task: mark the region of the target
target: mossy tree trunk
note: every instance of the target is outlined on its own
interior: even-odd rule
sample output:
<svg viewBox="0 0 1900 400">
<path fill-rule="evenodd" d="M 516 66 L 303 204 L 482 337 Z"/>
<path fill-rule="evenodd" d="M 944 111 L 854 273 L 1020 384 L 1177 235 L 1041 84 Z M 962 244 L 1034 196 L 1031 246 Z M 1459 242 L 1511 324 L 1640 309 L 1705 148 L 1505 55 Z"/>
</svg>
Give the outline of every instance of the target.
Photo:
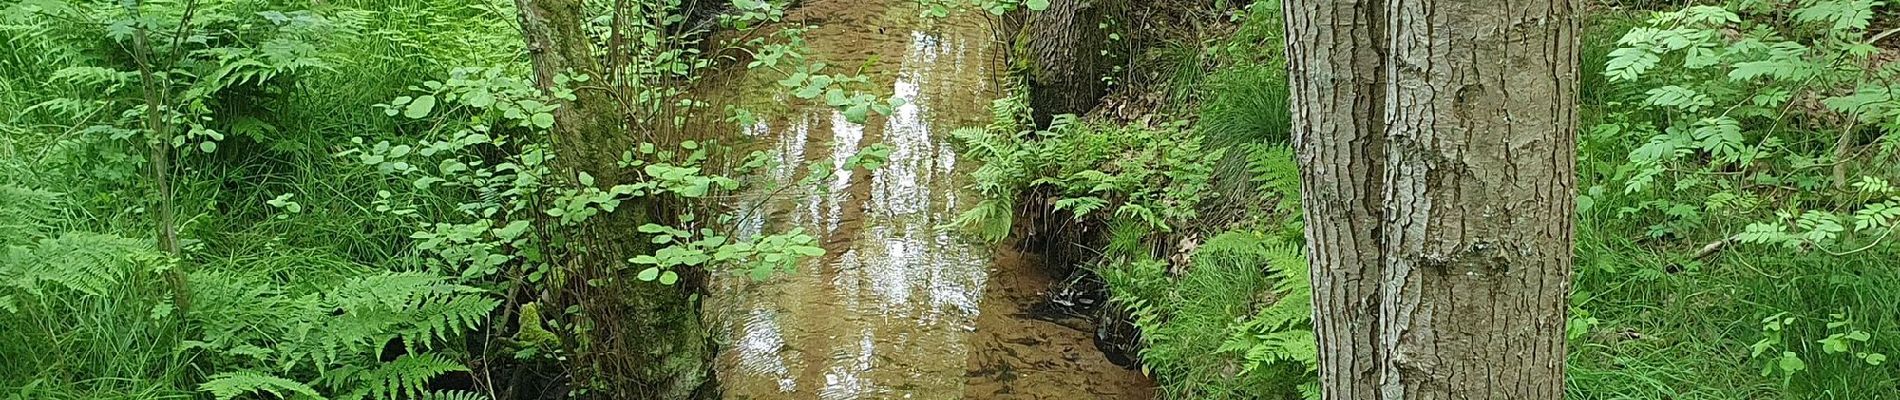
<svg viewBox="0 0 1900 400">
<path fill-rule="evenodd" d="M 629 204 L 590 218 L 571 236 L 565 268 L 570 274 L 563 289 L 568 293 L 557 304 L 579 305 L 584 317 L 576 322 L 586 329 L 574 359 L 576 372 L 592 375 L 576 377 L 577 383 L 591 387 L 598 398 L 655 399 L 690 399 L 709 381 L 712 350 L 692 299 L 693 289 L 686 285 L 672 286 L 634 280 L 624 274 L 628 258 L 652 250 L 635 232 L 637 227 L 650 221 L 654 208 L 646 204 Z M 604 188 L 638 179 L 637 172 L 618 167 L 620 153 L 639 144 L 622 110 L 609 91 L 598 88 L 574 88 L 572 101 L 560 101 L 551 133 L 557 168 L 574 178 L 584 173 L 595 178 L 595 184 Z M 613 66 L 603 66 L 583 28 L 589 17 L 581 0 L 517 0 L 521 25 L 538 83 L 545 91 L 555 85 L 557 75 L 588 76 L 590 85 L 608 81 L 603 74 Z"/>
<path fill-rule="evenodd" d="M 1295 128 L 1303 168 L 1309 258 L 1313 265 L 1316 334 L 1320 337 L 1322 387 L 1329 399 L 1561 399 L 1564 393 L 1565 327 L 1574 230 L 1578 4 L 1570 0 L 1499 2 L 1473 0 L 1432 2 L 1329 0 L 1294 0 L 1286 3 Z"/>
</svg>

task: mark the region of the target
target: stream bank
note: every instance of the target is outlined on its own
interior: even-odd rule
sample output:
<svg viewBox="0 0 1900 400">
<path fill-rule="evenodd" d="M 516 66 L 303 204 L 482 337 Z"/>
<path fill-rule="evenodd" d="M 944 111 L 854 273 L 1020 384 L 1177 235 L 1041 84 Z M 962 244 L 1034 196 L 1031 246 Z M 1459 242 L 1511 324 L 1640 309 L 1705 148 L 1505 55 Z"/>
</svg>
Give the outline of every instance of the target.
<svg viewBox="0 0 1900 400">
<path fill-rule="evenodd" d="M 752 108 L 759 118 L 741 134 L 776 154 L 779 167 L 754 178 L 769 186 L 786 187 L 805 177 L 804 164 L 822 161 L 837 164 L 874 143 L 892 147 L 888 163 L 873 171 L 835 170 L 822 193 L 755 192 L 742 202 L 763 204 L 753 218 L 740 222 L 740 235 L 796 227 L 818 237 L 827 254 L 804 262 L 796 272 L 757 282 L 738 276 L 715 279 L 707 306 L 709 322 L 723 341 L 716 372 L 725 399 L 1151 399 L 1153 384 L 1139 373 L 1115 365 L 1094 347 L 1091 328 L 1041 319 L 1031 310 L 1046 299 L 1051 276 L 1032 259 L 1009 249 L 995 249 L 942 228 L 965 207 L 968 166 L 961 162 L 949 136 L 954 128 L 986 125 L 990 100 L 1000 96 L 1001 46 L 992 36 L 994 21 L 970 12 L 935 21 L 918 18 L 918 10 L 909 2 L 869 4 L 837 0 L 805 1 L 787 20 L 815 26 L 804 34 L 814 60 L 823 60 L 837 68 L 859 68 L 876 85 L 906 102 L 887 116 L 873 116 L 862 124 L 851 123 L 836 110 L 788 97 L 775 83 L 778 72 L 757 69 L 730 80 L 729 94 L 715 102 Z"/>
</svg>

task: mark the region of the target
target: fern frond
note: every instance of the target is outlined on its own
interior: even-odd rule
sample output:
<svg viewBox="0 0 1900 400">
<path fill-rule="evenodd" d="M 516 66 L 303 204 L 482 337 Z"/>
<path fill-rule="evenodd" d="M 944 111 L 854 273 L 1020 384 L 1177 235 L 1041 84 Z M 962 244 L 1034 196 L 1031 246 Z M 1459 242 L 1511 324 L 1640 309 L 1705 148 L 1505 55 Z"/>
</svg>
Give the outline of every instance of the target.
<svg viewBox="0 0 1900 400">
<path fill-rule="evenodd" d="M 1862 31 L 1868 28 L 1875 14 L 1872 8 L 1882 3 L 1875 0 L 1818 0 L 1796 10 L 1794 14 L 1796 21 L 1818 23 L 1829 26 L 1833 31 Z"/>
<path fill-rule="evenodd" d="M 1299 392 L 1304 400 L 1318 400 L 1322 399 L 1322 391 L 1319 385 L 1316 381 L 1301 384 L 1298 387 Z"/>
<path fill-rule="evenodd" d="M 488 400 L 488 397 L 478 393 L 462 391 L 439 391 L 426 393 L 416 399 L 421 400 Z"/>
<path fill-rule="evenodd" d="M 46 237 L 51 223 L 56 219 L 55 212 L 61 194 L 11 185 L 0 185 L 0 232 L 9 232 L 0 236 L 0 246 L 24 244 Z"/>
<path fill-rule="evenodd" d="M 391 400 L 402 398 L 420 398 L 427 392 L 426 385 L 429 380 L 447 372 L 458 371 L 469 371 L 466 366 L 436 354 L 407 354 L 380 366 L 366 375 L 364 382 L 370 386 L 370 390 L 376 399 Z"/>
<path fill-rule="evenodd" d="M 1284 296 L 1307 295 L 1311 294 L 1310 267 L 1300 246 L 1296 244 L 1277 241 L 1266 245 L 1264 255 L 1270 269 L 1270 276 L 1277 280 L 1275 290 Z"/>
<path fill-rule="evenodd" d="M 318 399 L 326 399 L 322 395 L 308 385 L 287 379 L 268 374 L 251 371 L 241 371 L 217 374 L 199 386 L 200 390 L 211 393 L 217 400 L 229 400 L 245 395 L 263 393 L 267 393 L 276 398 L 286 398 L 293 394 Z"/>
<path fill-rule="evenodd" d="M 451 283 L 446 278 L 429 274 L 389 272 L 353 278 L 311 294 L 299 295 L 285 293 L 279 284 L 232 274 L 195 273 L 192 277 L 202 309 L 218 309 L 218 313 L 193 313 L 193 318 L 205 333 L 200 345 L 220 355 L 245 360 L 258 359 L 254 354 L 267 354 L 269 368 L 285 370 L 314 368 L 321 372 L 346 367 L 360 360 L 375 360 L 386 342 L 400 337 L 408 354 L 419 354 L 432 343 L 450 340 L 484 320 L 501 303 L 480 289 Z M 268 353 L 258 353 L 254 348 L 268 349 Z"/>
<path fill-rule="evenodd" d="M 11 246 L 0 253 L 0 276 L 7 277 L 7 282 L 0 283 L 16 287 L 37 297 L 50 289 L 64 289 L 95 296 L 104 294 L 113 288 L 130 272 L 156 263 L 161 258 L 150 245 L 144 242 L 112 235 L 83 232 L 71 232 L 52 239 L 42 240 L 32 246 Z"/>
<path fill-rule="evenodd" d="M 476 296 L 452 296 L 444 295 L 425 298 L 407 312 L 413 327 L 403 332 L 406 341 L 413 343 L 427 342 L 432 339 L 448 340 L 452 335 L 477 327 L 479 323 L 487 318 L 488 313 L 500 305 L 500 301 L 492 298 Z"/>
<path fill-rule="evenodd" d="M 1272 366 L 1298 367 L 1310 373 L 1316 366 L 1317 343 L 1310 326 L 1312 316 L 1309 268 L 1298 245 L 1274 237 L 1250 232 L 1230 231 L 1209 239 L 1194 255 L 1197 268 L 1231 265 L 1255 266 L 1271 280 L 1274 297 L 1270 303 L 1260 306 L 1251 315 L 1227 325 L 1227 335 L 1215 352 L 1237 356 L 1242 365 L 1241 374 L 1261 374 L 1257 370 Z M 1282 367 L 1274 367 L 1275 371 L 1288 371 Z"/>
<path fill-rule="evenodd" d="M 1253 146 L 1249 153 L 1248 168 L 1254 183 L 1279 195 L 1284 205 L 1297 206 L 1299 202 L 1301 184 L 1296 154 L 1289 144 Z"/>
<path fill-rule="evenodd" d="M 137 81 L 138 77 L 136 72 L 93 66 L 72 66 L 55 71 L 50 78 L 50 80 L 60 81 L 70 85 L 104 90 L 109 92 L 129 82 Z"/>
<path fill-rule="evenodd" d="M 1070 210 L 1076 218 L 1080 218 L 1095 210 L 1099 209 L 1107 205 L 1107 201 L 1101 198 L 1093 196 L 1087 196 L 1083 197 L 1058 199 L 1053 206 L 1058 210 Z"/>
<path fill-rule="evenodd" d="M 481 289 L 449 283 L 445 277 L 421 273 L 386 273 L 353 279 L 338 287 L 325 293 L 317 312 L 341 311 L 341 315 L 331 318 L 315 318 L 324 321 L 324 326 L 318 329 L 326 334 L 316 345 L 322 360 L 334 360 L 340 351 L 378 344 L 391 337 L 402 337 L 412 354 L 420 346 L 436 339 L 446 339 L 473 327 L 500 304 L 499 300 L 483 296 Z"/>
<path fill-rule="evenodd" d="M 948 226 L 958 228 L 975 235 L 979 238 L 991 243 L 1000 242 L 1008 236 L 1012 228 L 1014 216 L 1014 196 L 985 199 L 972 208 L 961 213 L 950 222 Z"/>
</svg>

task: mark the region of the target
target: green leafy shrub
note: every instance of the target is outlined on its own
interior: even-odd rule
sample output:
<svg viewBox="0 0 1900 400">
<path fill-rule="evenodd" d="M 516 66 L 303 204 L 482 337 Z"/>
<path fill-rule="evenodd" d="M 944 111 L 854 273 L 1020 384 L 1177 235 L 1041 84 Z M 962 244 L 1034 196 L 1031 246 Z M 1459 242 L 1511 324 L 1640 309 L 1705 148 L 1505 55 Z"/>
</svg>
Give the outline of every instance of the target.
<svg viewBox="0 0 1900 400">
<path fill-rule="evenodd" d="M 1603 10 L 1592 17 L 1583 39 L 1583 121 L 1578 172 L 1585 186 L 1579 199 L 1578 262 L 1570 325 L 1569 396 L 1584 399 L 1655 398 L 1695 399 L 1856 397 L 1858 393 L 1888 393 L 1900 380 L 1890 368 L 1870 366 L 1856 354 L 1891 354 L 1892 318 L 1868 316 L 1866 310 L 1893 310 L 1895 275 L 1886 267 L 1895 252 L 1883 237 L 1892 225 L 1875 215 L 1893 196 L 1878 188 L 1894 177 L 1891 128 L 1878 111 L 1887 107 L 1881 96 L 1847 100 L 1889 85 L 1893 67 L 1864 52 L 1885 45 L 1876 26 L 1892 5 L 1857 1 L 1737 1 L 1664 6 L 1663 11 Z M 1849 346 L 1838 354 L 1828 349 L 1835 341 Z"/>
<path fill-rule="evenodd" d="M 1874 68 L 1867 58 L 1876 52 L 1865 31 L 1881 3 L 1869 1 L 1749 1 L 1733 7 L 1699 6 L 1659 13 L 1622 36 L 1602 71 L 1612 83 L 1640 93 L 1610 104 L 1611 111 L 1586 136 L 1586 141 L 1632 143 L 1626 163 L 1612 173 L 1624 194 L 1644 194 L 1664 190 L 1702 195 L 1654 197 L 1619 210 L 1620 215 L 1653 215 L 1662 221 L 1649 227 L 1650 237 L 1670 237 L 1705 223 L 1703 213 L 1754 215 L 1768 220 L 1754 222 L 1736 236 L 1741 241 L 1846 252 L 1873 246 L 1895 228 L 1900 204 L 1888 182 L 1899 174 L 1886 163 L 1854 163 L 1855 158 L 1892 159 L 1896 146 L 1891 133 L 1900 128 L 1900 103 L 1888 78 L 1900 72 L 1891 66 Z M 1785 12 L 1792 20 L 1787 25 L 1768 19 Z"/>
<path fill-rule="evenodd" d="M 735 51 L 753 54 L 748 67 L 785 72 L 781 84 L 796 97 L 831 106 L 857 121 L 900 104 L 865 92 L 868 77 L 830 71 L 803 56 L 801 29 L 776 29 L 742 42 L 705 46 L 712 28 L 747 30 L 783 19 L 785 1 L 743 1 L 715 15 L 684 15 L 693 4 L 645 1 L 620 33 L 642 38 L 626 48 L 624 71 L 614 71 L 628 98 L 629 127 L 656 142 L 623 151 L 619 166 L 636 178 L 610 185 L 556 168 L 547 135 L 558 101 L 596 77 L 560 75 L 551 94 L 533 85 L 514 11 L 507 2 L 348 0 L 309 2 L 223 0 L 118 2 L 26 0 L 0 5 L 0 134 L 0 231 L 0 338 L 0 365 L 0 388 L 24 387 L 24 398 L 480 398 L 482 393 L 424 391 L 428 379 L 479 365 L 494 371 L 573 356 L 586 327 L 569 296 L 548 293 L 593 285 L 649 284 L 573 279 L 570 256 L 587 244 L 570 240 L 593 216 L 621 209 L 671 210 L 643 225 L 626 226 L 632 243 L 655 250 L 609 266 L 610 275 L 674 285 L 698 269 L 770 275 L 822 252 L 812 236 L 797 231 L 733 238 L 722 201 L 739 192 L 738 180 L 719 174 L 727 148 L 674 136 L 702 105 L 686 89 Z M 521 305 L 520 346 L 502 339 L 491 354 L 469 353 L 469 334 L 505 339 L 514 299 L 545 300 L 547 310 Z M 152 248 L 153 204 L 176 210 L 182 250 L 167 254 Z M 890 148 L 869 146 L 842 165 L 813 165 L 814 182 L 841 168 L 876 168 Z M 161 285 L 158 275 L 190 270 L 184 285 Z M 604 42 L 611 34 L 604 19 L 587 29 Z M 152 181 L 169 177 L 172 193 L 160 197 Z M 401 356 L 379 350 L 391 342 L 403 343 Z M 172 159 L 170 167 L 151 168 L 160 154 Z"/>
</svg>

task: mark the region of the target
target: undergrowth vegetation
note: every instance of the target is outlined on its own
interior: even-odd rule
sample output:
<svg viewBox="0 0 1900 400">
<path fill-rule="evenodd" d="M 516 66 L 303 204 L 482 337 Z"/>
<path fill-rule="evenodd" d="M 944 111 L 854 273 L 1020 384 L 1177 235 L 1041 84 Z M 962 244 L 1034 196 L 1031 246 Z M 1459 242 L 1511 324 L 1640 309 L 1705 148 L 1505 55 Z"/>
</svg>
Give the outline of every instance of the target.
<svg viewBox="0 0 1900 400">
<path fill-rule="evenodd" d="M 1570 322 L 1570 397 L 1589 399 L 1891 398 L 1900 382 L 1889 356 L 1900 350 L 1900 274 L 1889 267 L 1900 209 L 1896 207 L 1895 133 L 1900 127 L 1895 10 L 1884 1 L 1783 0 L 1678 3 L 1618 2 L 1592 4 L 1583 45 L 1582 116 L 1577 271 Z M 1168 77 L 1122 89 L 1108 103 L 1157 93 L 1168 101 L 1133 119 L 1123 110 L 1060 118 L 1045 129 L 1026 128 L 1020 101 L 999 101 L 998 125 L 961 134 L 983 166 L 975 178 L 986 199 L 960 222 L 991 240 L 1040 236 L 1052 225 L 1086 227 L 1068 240 L 1092 250 L 1079 264 L 1103 276 L 1114 301 L 1141 330 L 1141 362 L 1169 399 L 1308 397 L 1314 343 L 1304 314 L 1310 297 L 1301 256 L 1297 169 L 1288 142 L 1285 63 L 1278 50 L 1279 3 L 1257 2 L 1228 13 L 1230 24 L 1149 51 L 1135 73 Z M 1170 156 L 1170 150 L 1193 152 L 1199 157 Z M 1046 226 L 1011 227 L 1010 220 Z"/>
<path fill-rule="evenodd" d="M 773 169 L 761 154 L 741 154 L 688 121 L 723 119 L 749 126 L 750 112 L 700 101 L 691 90 L 720 68 L 769 71 L 786 98 L 828 106 L 853 123 L 903 106 L 870 90 L 870 78 L 810 58 L 802 46 L 805 27 L 785 23 L 787 1 L 585 1 L 583 39 L 609 68 L 598 73 L 536 70 L 514 0 L 21 0 L 0 5 L 0 394 L 7 399 L 337 398 L 342 399 L 626 398 L 624 369 L 671 369 L 695 392 L 706 382 L 706 332 L 696 322 L 700 286 L 717 273 L 768 279 L 824 252 L 817 237 L 799 230 L 737 234 L 732 198 L 751 192 L 806 194 L 831 189 L 839 171 L 880 166 L 892 149 L 868 144 L 854 156 L 809 164 L 797 188 L 745 188 L 743 174 Z M 1900 273 L 1894 233 L 1900 226 L 1900 8 L 1869 0 L 1596 1 L 1584 36 L 1576 268 L 1569 333 L 1569 396 L 1580 399 L 1900 399 Z M 1194 3 L 1186 36 L 1141 37 L 1115 24 L 1114 40 L 1154 44 L 1114 71 L 1110 110 L 1037 122 L 1024 84 L 992 104 L 993 123 L 953 132 L 981 199 L 950 224 L 991 242 L 1036 239 L 1088 250 L 1067 265 L 1100 276 L 1111 299 L 1098 320 L 1133 324 L 1139 336 L 1103 338 L 1131 346 L 1168 399 L 1316 399 L 1309 271 L 1304 261 L 1297 158 L 1292 150 L 1279 1 Z M 605 124 L 638 139 L 622 149 L 562 143 L 554 131 L 578 98 L 612 92 Z M 920 11 L 938 18 L 966 7 L 997 15 L 1050 8 L 1042 0 L 921 1 Z M 613 336 L 615 323 L 686 320 L 679 337 Z M 638 315 L 639 295 L 678 295 L 681 306 Z M 601 156 L 596 175 L 574 168 L 580 154 Z M 615 357 L 656 354 L 665 362 L 629 366 Z"/>
<path fill-rule="evenodd" d="M 1288 136 L 1287 90 L 1282 56 L 1259 53 L 1260 46 L 1279 48 L 1279 3 L 1266 1 L 1227 11 L 1228 31 L 1152 50 L 1149 60 L 1180 69 L 1148 89 L 1174 101 L 1149 117 L 1124 122 L 1098 116 L 1056 115 L 1046 127 L 1035 127 L 1023 89 L 992 104 L 993 122 L 985 128 L 965 128 L 955 133 L 969 157 L 983 163 L 973 174 L 973 187 L 985 197 L 956 220 L 957 226 L 995 243 L 1017 235 L 1055 235 L 1045 239 L 1092 247 L 1083 260 L 1066 260 L 1102 277 L 1112 302 L 1097 323 L 1131 322 L 1141 333 L 1135 341 L 1144 371 L 1157 379 L 1166 398 L 1199 399 L 1319 398 L 1313 375 L 1317 352 L 1311 327 L 1309 278 L 1300 246 L 1299 178 Z M 1082 227 L 1056 235 L 1049 226 L 1015 226 L 1021 215 L 1046 215 L 1028 223 Z M 1198 115 L 1198 120 L 1164 118 L 1168 110 Z"/>
<path fill-rule="evenodd" d="M 1889 236 L 1896 226 L 1893 190 L 1896 117 L 1893 4 L 1872 1 L 1738 1 L 1659 6 L 1650 10 L 1604 10 L 1595 15 L 1584 40 L 1584 127 L 1581 137 L 1577 279 L 1572 301 L 1570 383 L 1571 397 L 1592 399 L 1889 398 L 1900 388 L 1900 374 L 1886 358 L 1900 350 L 1900 279 L 1889 262 L 1898 256 Z"/>
<path fill-rule="evenodd" d="M 629 297 L 674 290 L 683 298 L 698 289 L 693 277 L 731 273 L 766 279 L 824 251 L 798 230 L 743 236 L 730 233 L 735 211 L 716 200 L 745 189 L 725 175 L 772 167 L 718 144 L 712 133 L 680 134 L 687 120 L 715 108 L 682 89 L 715 68 L 751 68 L 783 73 L 782 89 L 860 120 L 898 103 L 863 91 L 863 76 L 823 72 L 823 62 L 805 59 L 796 28 L 761 27 L 783 19 L 783 2 L 746 2 L 698 10 L 675 2 L 641 2 L 642 14 L 622 20 L 608 4 L 588 3 L 587 38 L 630 59 L 606 75 L 537 72 L 528 59 L 514 1 L 341 0 L 318 2 L 253 0 L 101 1 L 28 0 L 0 6 L 0 148 L 0 307 L 0 390 L 18 399 L 324 398 L 351 399 L 445 399 L 642 396 L 615 391 L 615 354 L 690 348 L 695 338 L 629 338 L 639 348 L 597 333 L 616 316 L 595 313 L 643 300 Z M 574 169 L 550 132 L 561 109 L 589 89 L 621 92 L 633 98 L 612 107 L 644 141 L 611 151 L 619 162 L 601 168 L 637 177 L 609 183 Z M 617 213 L 647 216 L 625 231 L 641 250 L 596 271 L 583 268 L 599 216 Z M 829 171 L 877 167 L 890 149 L 873 144 L 838 165 L 816 163 L 804 188 L 820 189 Z M 696 318 L 696 303 L 689 304 L 640 318 Z M 704 41 L 715 28 L 746 34 L 715 45 Z M 634 292 L 601 289 L 632 285 L 684 288 Z M 753 54 L 747 65 L 721 52 Z M 705 377 L 681 376 L 693 391 Z"/>
<path fill-rule="evenodd" d="M 506 61 L 514 50 L 478 23 L 440 32 L 470 39 L 431 47 L 400 30 L 409 24 L 451 20 L 482 11 L 433 9 L 427 4 L 390 4 L 382 15 L 349 8 L 291 9 L 263 2 L 161 3 L 135 6 L 113 2 L 24 2 L 8 6 L 3 31 L 11 46 L 4 61 L 7 110 L 4 117 L 6 179 L 0 208 L 12 227 L 0 264 L 6 330 L 0 333 L 0 383 L 24 398 L 176 398 L 202 391 L 223 399 L 250 392 L 387 398 L 421 393 L 425 381 L 447 372 L 469 370 L 446 342 L 476 328 L 501 302 L 486 290 L 399 264 L 399 221 L 348 202 L 370 197 L 369 175 L 336 166 L 326 154 L 337 133 L 388 131 L 394 126 L 367 110 L 368 95 L 354 79 L 408 80 L 440 71 L 438 66 L 364 61 L 404 57 L 419 47 L 456 54 L 433 60 L 476 63 Z M 402 354 L 379 354 L 385 342 L 402 338 Z"/>
<path fill-rule="evenodd" d="M 1059 115 L 1045 130 L 1032 130 L 1021 124 L 1003 123 L 957 131 L 971 157 L 984 163 L 973 175 L 975 188 L 986 197 L 956 220 L 956 224 L 982 238 L 999 242 L 1018 230 L 1012 225 L 1019 212 L 1045 213 L 1079 223 L 1104 226 L 1099 254 L 1083 263 L 1106 282 L 1116 311 L 1127 314 L 1142 333 L 1140 353 L 1147 371 L 1159 378 L 1173 397 L 1219 399 L 1272 398 L 1302 394 L 1317 399 L 1316 387 L 1308 386 L 1316 353 L 1312 341 L 1308 278 L 1300 250 L 1297 218 L 1298 178 L 1290 147 L 1260 143 L 1236 147 L 1245 152 L 1234 157 L 1202 147 L 1203 134 L 1179 122 L 1150 126 L 1078 121 L 1074 115 Z M 1216 170 L 1227 162 L 1242 182 L 1220 187 L 1268 194 L 1231 196 L 1250 203 L 1214 205 Z M 1202 211 L 1244 209 L 1247 217 L 1214 226 Z M 1021 97 L 999 99 L 993 107 L 1003 121 L 1013 121 Z M 1200 244 L 1200 234 L 1213 235 Z M 1189 246 L 1175 244 L 1189 237 Z"/>
</svg>

